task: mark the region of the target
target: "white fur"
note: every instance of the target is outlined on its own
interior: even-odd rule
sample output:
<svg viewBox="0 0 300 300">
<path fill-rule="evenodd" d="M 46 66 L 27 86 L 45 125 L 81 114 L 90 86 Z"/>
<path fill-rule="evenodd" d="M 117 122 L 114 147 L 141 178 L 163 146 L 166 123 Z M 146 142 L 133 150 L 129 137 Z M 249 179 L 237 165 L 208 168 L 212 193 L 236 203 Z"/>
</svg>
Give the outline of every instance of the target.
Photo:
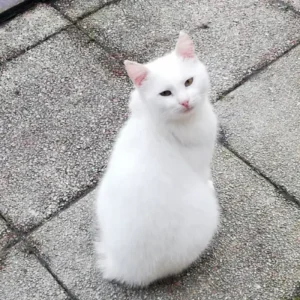
<svg viewBox="0 0 300 300">
<path fill-rule="evenodd" d="M 145 65 L 148 74 L 142 84 L 133 91 L 130 104 L 131 116 L 120 132 L 115 144 L 108 167 L 97 193 L 97 218 L 100 228 L 100 241 L 96 246 L 104 278 L 123 282 L 133 286 L 145 286 L 160 278 L 181 272 L 197 259 L 210 242 L 217 229 L 219 218 L 218 204 L 210 178 L 210 167 L 216 135 L 217 121 L 208 97 L 209 89 L 209 79 L 205 67 L 196 57 L 187 59 L 179 56 L 176 51 Z M 188 99 L 193 110 L 186 112 L 180 103 Z M 159 93 L 166 90 L 172 91 L 172 95 L 163 97 Z M 185 81 L 193 76 L 193 83 L 188 87 L 184 86 Z"/>
</svg>

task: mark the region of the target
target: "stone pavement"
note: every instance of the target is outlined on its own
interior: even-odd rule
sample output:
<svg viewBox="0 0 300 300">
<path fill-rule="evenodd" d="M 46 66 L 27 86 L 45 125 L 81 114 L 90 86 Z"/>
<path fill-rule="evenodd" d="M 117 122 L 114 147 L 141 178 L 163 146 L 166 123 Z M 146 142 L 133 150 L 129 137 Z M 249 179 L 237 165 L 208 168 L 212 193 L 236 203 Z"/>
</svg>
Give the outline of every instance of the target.
<svg viewBox="0 0 300 300">
<path fill-rule="evenodd" d="M 300 300 L 300 42 L 300 0 L 212 0 L 208 1 L 186 0 L 148 1 L 128 0 L 57 0 L 42 3 L 0 26 L 0 295 L 0 299 L 66 299 L 79 300 L 102 299 L 147 299 L 206 300 L 225 299 Z M 212 246 L 200 260 L 182 275 L 157 283 L 147 289 L 128 289 L 117 284 L 103 281 L 95 266 L 93 247 L 93 191 L 104 170 L 115 135 L 127 116 L 127 103 L 131 85 L 124 72 L 121 60 L 130 58 L 143 62 L 171 50 L 181 28 L 189 32 L 195 41 L 200 58 L 207 64 L 212 80 L 212 98 L 222 129 L 213 165 L 213 174 L 222 209 L 222 224 Z"/>
</svg>

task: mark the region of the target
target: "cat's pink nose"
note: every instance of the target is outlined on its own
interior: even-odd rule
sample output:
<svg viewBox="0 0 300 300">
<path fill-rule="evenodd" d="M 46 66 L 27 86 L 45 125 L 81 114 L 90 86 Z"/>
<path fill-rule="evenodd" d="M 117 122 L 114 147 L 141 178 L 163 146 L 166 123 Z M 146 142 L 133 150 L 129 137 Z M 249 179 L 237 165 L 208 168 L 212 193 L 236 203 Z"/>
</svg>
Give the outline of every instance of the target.
<svg viewBox="0 0 300 300">
<path fill-rule="evenodd" d="M 180 104 L 186 108 L 189 108 L 189 101 L 187 100 L 185 101 L 184 101 Z"/>
</svg>

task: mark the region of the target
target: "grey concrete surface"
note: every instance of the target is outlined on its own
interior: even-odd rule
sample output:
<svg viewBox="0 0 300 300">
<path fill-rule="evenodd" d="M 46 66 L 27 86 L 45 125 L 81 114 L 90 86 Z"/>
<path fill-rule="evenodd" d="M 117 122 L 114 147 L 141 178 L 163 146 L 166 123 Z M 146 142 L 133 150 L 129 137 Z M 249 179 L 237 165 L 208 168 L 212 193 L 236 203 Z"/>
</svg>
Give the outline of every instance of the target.
<svg viewBox="0 0 300 300">
<path fill-rule="evenodd" d="M 222 208 L 222 220 L 219 231 L 211 248 L 194 266 L 179 276 L 162 281 L 145 290 L 133 289 L 103 281 L 96 267 L 93 249 L 93 193 L 78 199 L 95 186 L 104 169 L 116 133 L 127 117 L 127 103 L 131 84 L 125 75 L 121 59 L 135 59 L 143 62 L 161 55 L 174 47 L 179 30 L 184 29 L 192 35 L 200 57 L 207 65 L 212 78 L 214 99 L 254 70 L 269 62 L 300 41 L 300 27 L 299 0 L 202 1 L 114 0 L 56 0 L 49 5 L 41 4 L 0 27 L 0 213 L 23 233 L 38 227 L 29 235 L 18 236 L 31 243 L 50 268 L 61 286 L 21 241 L 14 245 L 16 236 L 0 216 L 0 299 L 34 300 L 39 299 L 68 299 L 62 286 L 70 290 L 72 300 L 118 299 L 139 300 L 143 299 L 162 300 L 300 300 L 300 206 L 279 195 L 276 189 L 227 150 L 219 146 L 215 156 L 213 174 Z M 300 202 L 299 110 L 300 106 L 300 45 L 268 68 L 215 104 L 224 133 L 222 140 L 272 180 L 283 187 Z M 77 22 L 84 33 L 72 26 L 62 31 L 69 23 L 63 15 Z"/>
<path fill-rule="evenodd" d="M 20 51 L 25 50 L 29 47 L 44 39 L 48 36 L 54 33 L 68 25 L 68 21 L 60 16 L 60 15 L 55 9 L 44 4 L 40 4 L 32 9 L 4 24 L 0 26 L 0 63 L 18 54 Z"/>
<path fill-rule="evenodd" d="M 5 255 L 0 256 L 0 298 L 4 300 L 42 300 L 69 300 L 68 297 L 48 272 L 38 262 L 34 256 L 27 253 L 24 249 L 23 245 L 21 243 Z"/>
<path fill-rule="evenodd" d="M 257 0 L 245 1 L 238 0 L 228 1 L 206 1 L 190 0 L 187 5 L 186 0 L 170 1 L 161 1 L 157 0 L 143 1 L 124 0 L 115 5 L 111 5 L 102 9 L 88 17 L 79 23 L 82 28 L 88 32 L 91 37 L 96 39 L 104 46 L 109 49 L 118 57 L 124 59 L 131 58 L 143 62 L 158 56 L 173 49 L 179 31 L 183 29 L 191 34 L 196 43 L 199 56 L 207 65 L 212 77 L 213 91 L 214 96 L 231 87 L 251 71 L 264 63 L 273 59 L 287 48 L 300 40 L 300 16 L 286 10 L 280 9 L 277 4 Z"/>
<path fill-rule="evenodd" d="M 0 217 L 0 252 L 16 238 L 15 234 L 8 228 L 4 220 Z"/>
<path fill-rule="evenodd" d="M 0 211 L 14 222 L 18 229 L 26 231 L 62 207 L 69 201 L 75 198 L 83 191 L 94 184 L 105 163 L 114 135 L 126 117 L 128 96 L 130 85 L 126 77 L 122 77 L 123 68 L 103 51 L 73 27 L 55 36 L 21 56 L 3 66 L 0 81 L 0 152 L 1 162 L 0 187 Z"/>
<path fill-rule="evenodd" d="M 290 194 L 294 195 L 300 203 L 300 140 L 299 142 L 300 131 L 300 46 L 298 46 L 263 72 L 252 79 L 220 101 L 216 103 L 216 107 L 220 122 L 226 134 L 228 143 L 241 155 L 261 170 L 270 178 L 278 184 L 286 187 Z"/>
<path fill-rule="evenodd" d="M 80 300 L 99 299 L 165 299 L 205 300 L 228 299 L 232 300 L 251 299 L 284 299 L 293 295 L 300 277 L 300 253 L 299 249 L 300 237 L 300 210 L 296 205 L 288 202 L 278 195 L 272 186 L 252 171 L 243 163 L 223 148 L 218 148 L 213 167 L 215 182 L 222 208 L 222 223 L 218 234 L 215 239 L 214 246 L 202 259 L 182 275 L 156 284 L 145 290 L 137 290 L 128 289 L 115 283 L 109 283 L 102 280 L 100 275 L 95 268 L 92 237 L 94 193 L 88 195 L 36 231 L 29 239 L 38 246 L 40 253 L 46 257 L 50 267 L 58 277 Z"/>
<path fill-rule="evenodd" d="M 82 0 L 58 0 L 53 3 L 53 5 L 65 15 L 70 18 L 74 21 L 79 18 L 84 16 L 85 15 L 93 12 L 107 4 L 112 2 L 116 0 L 88 0 L 90 1 Z"/>
</svg>

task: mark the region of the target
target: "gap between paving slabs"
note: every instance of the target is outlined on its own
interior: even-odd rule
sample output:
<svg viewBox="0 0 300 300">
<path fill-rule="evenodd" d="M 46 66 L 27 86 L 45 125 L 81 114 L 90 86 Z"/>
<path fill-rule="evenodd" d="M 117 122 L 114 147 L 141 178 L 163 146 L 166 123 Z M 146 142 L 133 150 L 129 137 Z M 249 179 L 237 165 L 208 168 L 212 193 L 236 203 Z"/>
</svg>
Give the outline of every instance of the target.
<svg viewBox="0 0 300 300">
<path fill-rule="evenodd" d="M 279 59 L 287 54 L 292 50 L 298 46 L 300 45 L 300 37 L 299 39 L 295 39 L 291 47 L 286 49 L 276 57 L 272 60 L 269 60 L 263 61 L 259 63 L 255 66 L 250 69 L 252 70 L 249 70 L 248 74 L 235 84 L 230 87 L 227 89 L 219 93 L 216 99 L 216 102 L 223 99 L 223 98 L 236 89 L 256 75 L 263 71 L 266 68 L 271 65 Z M 284 0 L 286 1 L 278 0 L 272 0 L 269 2 L 274 4 L 272 5 L 277 5 L 279 10 L 280 9 L 286 11 L 290 11 L 297 14 L 300 13 L 300 0 Z M 299 7 L 299 11 L 295 10 L 294 6 L 289 5 L 292 1 L 295 5 L 295 1 Z M 231 151 L 235 152 L 231 148 L 230 152 Z M 300 19 L 300 14 L 299 17 Z"/>
<path fill-rule="evenodd" d="M 242 161 L 255 172 L 262 177 L 273 186 L 277 191 L 285 200 L 290 201 L 294 203 L 299 206 L 300 206 L 300 202 L 295 196 L 291 195 L 287 189 L 284 186 L 280 185 L 276 182 L 269 178 L 266 174 L 256 167 L 252 165 L 250 161 L 249 161 L 243 157 L 235 150 L 228 144 L 224 143 L 226 144 L 222 144 L 225 148 Z"/>
<path fill-rule="evenodd" d="M 26 299 L 35 300 L 71 300 L 71 299 L 60 286 L 40 263 L 32 253 L 28 249 L 23 242 L 18 244 L 8 251 L 0 253 L 0 297 L 4 300 Z"/>
<path fill-rule="evenodd" d="M 40 291 L 43 295 L 43 299 L 47 299 L 49 291 L 46 286 L 38 292 L 32 288 L 33 283 L 41 286 L 41 280 L 35 280 L 35 275 L 42 271 L 36 272 L 36 269 L 44 268 L 44 272 L 51 274 L 53 281 L 49 300 L 53 300 L 53 296 L 57 299 L 72 300 L 76 300 L 78 299 L 74 296 L 51 270 L 43 257 L 42 258 L 34 243 L 29 243 L 25 236 L 30 233 L 24 234 L 20 233 L 15 227 L 2 217 L 0 215 L 0 288 L 1 286 L 0 292 L 1 296 L 10 295 L 10 297 L 4 297 L 6 300 L 15 299 L 17 298 L 16 294 L 25 294 L 27 298 L 31 293 L 32 290 L 34 290 L 34 294 L 30 296 L 39 298 L 29 298 L 40 300 Z M 16 270 L 12 272 L 11 268 L 7 273 L 6 270 L 8 265 L 14 265 L 14 262 L 19 261 L 21 254 L 23 262 L 23 266 L 25 262 L 25 268 L 18 263 L 17 262 Z M 28 272 L 25 261 L 31 260 L 30 266 L 35 266 Z M 56 284 L 62 288 L 62 291 L 59 291 L 59 299 L 58 297 Z M 24 286 L 19 285 L 19 277 L 22 277 L 22 282 L 24 282 Z M 68 297 L 62 296 L 64 291 Z M 36 262 L 39 262 L 41 266 L 37 266 Z M 14 287 L 14 284 L 18 284 L 18 288 Z M 11 274 L 13 277 L 13 282 L 11 279 Z M 33 276 L 28 278 L 31 274 Z M 43 277 L 49 277 L 48 275 Z"/>
<path fill-rule="evenodd" d="M 260 73 L 229 94 L 215 105 L 220 122 L 225 133 L 225 145 L 270 182 L 278 188 L 279 192 L 285 195 L 286 199 L 300 204 L 300 179 L 299 175 L 300 163 L 300 143 L 298 138 L 300 134 L 300 120 L 298 111 L 300 86 L 299 76 L 300 72 L 300 45 L 299 45 Z"/>
<path fill-rule="evenodd" d="M 79 22 L 83 19 L 93 14 L 99 10 L 110 5 L 116 4 L 123 0 L 120 0 L 104 1 L 100 4 L 97 0 L 97 6 L 93 9 L 92 9 L 96 3 L 92 2 L 87 4 L 90 9 L 86 11 L 81 12 L 81 15 L 76 18 L 72 17 L 70 17 L 68 9 L 67 10 L 68 4 L 64 3 L 66 1 L 55 0 L 50 2 L 53 8 L 54 8 L 75 27 L 84 34 L 88 37 L 88 39 L 96 44 L 102 49 L 108 53 L 113 59 L 119 62 L 123 69 L 124 67 L 124 60 L 123 60 L 116 56 L 111 53 L 111 51 L 109 47 L 108 47 L 104 44 L 99 43 L 99 41 L 92 37 L 88 32 L 84 30 L 79 26 Z M 81 0 L 74 0 L 75 6 L 75 12 L 78 9 L 83 9 L 80 5 L 84 2 Z M 116 72 L 120 74 L 122 72 Z M 78 5 L 80 7 L 76 7 Z M 92 7 L 89 6 L 92 5 Z M 72 13 L 72 8 L 71 11 Z"/>
<path fill-rule="evenodd" d="M 300 44 L 300 38 L 299 41 L 295 41 L 295 43 L 289 48 L 285 50 L 275 58 L 272 60 L 268 61 L 264 61 L 259 64 L 255 67 L 253 67 L 251 72 L 240 80 L 240 81 L 235 84 L 227 89 L 219 93 L 217 97 L 216 98 L 215 102 L 217 102 L 222 99 L 235 90 L 251 79 L 255 76 L 259 74 L 278 60 L 286 55 L 295 48 L 299 46 Z"/>
<path fill-rule="evenodd" d="M 46 39 L 67 27 L 70 23 L 64 18 L 61 15 L 57 10 L 45 4 L 38 4 L 24 13 L 15 17 L 15 18 L 0 26 L 0 63 L 13 59 L 26 51 L 42 42 Z M 3 68 L 0 64 L 1 69 Z"/>
<path fill-rule="evenodd" d="M 0 216 L 0 253 L 4 250 L 8 249 L 11 245 L 13 245 L 16 240 L 17 240 L 17 236 L 14 231 L 10 228 L 9 227 L 4 219 Z"/>
</svg>

